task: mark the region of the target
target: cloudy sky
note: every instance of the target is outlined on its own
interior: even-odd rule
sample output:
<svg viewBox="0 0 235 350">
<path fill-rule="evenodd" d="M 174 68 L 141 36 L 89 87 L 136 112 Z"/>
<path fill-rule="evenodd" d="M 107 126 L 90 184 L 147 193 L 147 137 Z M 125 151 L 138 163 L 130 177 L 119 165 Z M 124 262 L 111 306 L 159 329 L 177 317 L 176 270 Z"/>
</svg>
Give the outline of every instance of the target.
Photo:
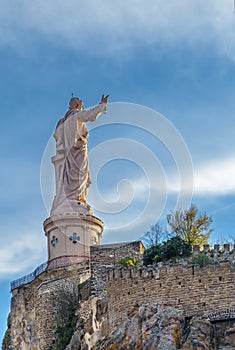
<svg viewBox="0 0 235 350">
<path fill-rule="evenodd" d="M 96 210 L 96 214 L 105 221 L 104 242 L 135 240 L 156 220 L 164 221 L 167 211 L 188 205 L 192 201 L 201 209 L 214 217 L 212 242 L 224 241 L 234 234 L 235 184 L 235 122 L 234 118 L 235 102 L 234 94 L 235 80 L 235 17 L 233 0 L 153 0 L 143 1 L 135 0 L 111 2 L 107 0 L 65 1 L 22 0 L 18 2 L 2 0 L 0 4 L 0 36 L 1 136 L 0 140 L 1 168 L 1 203 L 0 270 L 1 306 L 0 319 L 1 335 L 5 329 L 10 298 L 8 282 L 32 271 L 38 265 L 46 260 L 46 244 L 42 227 L 43 221 L 48 217 L 53 193 L 53 171 L 49 161 L 54 149 L 52 137 L 56 123 L 66 112 L 71 93 L 82 98 L 87 108 L 99 102 L 102 93 L 110 93 L 109 113 L 90 126 L 90 163 L 93 181 L 88 200 Z"/>
</svg>

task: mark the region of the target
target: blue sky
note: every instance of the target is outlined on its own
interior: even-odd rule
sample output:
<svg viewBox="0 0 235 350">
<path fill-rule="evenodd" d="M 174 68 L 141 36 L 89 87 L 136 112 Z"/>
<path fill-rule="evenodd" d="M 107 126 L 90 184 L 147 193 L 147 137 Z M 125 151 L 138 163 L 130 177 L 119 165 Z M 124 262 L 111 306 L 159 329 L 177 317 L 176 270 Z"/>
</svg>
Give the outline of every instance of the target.
<svg viewBox="0 0 235 350">
<path fill-rule="evenodd" d="M 235 122 L 234 118 L 235 102 L 234 96 L 235 78 L 235 18 L 232 0 L 176 0 L 169 2 L 161 0 L 111 2 L 107 0 L 79 2 L 75 1 L 37 1 L 23 0 L 19 2 L 2 0 L 0 6 L 0 38 L 1 136 L 0 140 L 1 170 L 0 188 L 1 192 L 0 277 L 1 298 L 0 333 L 4 332 L 10 303 L 9 282 L 29 272 L 46 259 L 46 245 L 42 225 L 48 214 L 43 202 L 40 174 L 43 154 L 58 120 L 65 114 L 71 93 L 82 98 L 87 108 L 99 102 L 102 93 L 110 93 L 110 113 L 100 118 L 100 126 L 91 130 L 89 142 L 90 150 L 101 144 L 100 154 L 109 148 L 108 161 L 100 171 L 98 177 L 93 173 L 93 186 L 97 183 L 103 199 L 97 198 L 93 187 L 90 199 L 95 204 L 111 201 L 105 208 L 112 213 L 99 215 L 110 229 L 104 232 L 104 242 L 136 239 L 142 235 L 146 224 L 129 225 L 144 209 L 150 224 L 156 220 L 159 202 L 166 203 L 161 217 L 164 221 L 166 212 L 175 207 L 179 177 L 177 173 L 179 164 L 172 155 L 172 146 L 167 145 L 147 130 L 140 130 L 132 120 L 131 125 L 124 125 L 122 117 L 132 103 L 136 123 L 144 118 L 149 127 L 148 108 L 159 113 L 180 133 L 190 153 L 194 170 L 194 188 L 192 201 L 202 210 L 214 216 L 212 242 L 227 240 L 230 235 L 234 235 L 235 183 Z M 101 145 L 106 140 L 123 143 L 123 139 L 141 144 L 141 153 L 131 151 L 124 159 L 109 159 L 119 149 L 116 143 Z M 156 156 L 156 173 L 162 181 L 151 182 L 151 156 L 146 166 L 142 164 L 142 152 L 146 147 Z M 156 200 L 156 214 L 152 207 L 146 211 L 145 201 L 149 200 L 149 192 Z M 52 184 L 51 171 L 48 165 L 48 182 Z M 116 124 L 120 114 L 120 125 Z M 119 227 L 120 220 L 125 226 Z M 138 153 L 140 159 L 133 158 Z M 127 114 L 127 123 L 131 114 Z"/>
</svg>

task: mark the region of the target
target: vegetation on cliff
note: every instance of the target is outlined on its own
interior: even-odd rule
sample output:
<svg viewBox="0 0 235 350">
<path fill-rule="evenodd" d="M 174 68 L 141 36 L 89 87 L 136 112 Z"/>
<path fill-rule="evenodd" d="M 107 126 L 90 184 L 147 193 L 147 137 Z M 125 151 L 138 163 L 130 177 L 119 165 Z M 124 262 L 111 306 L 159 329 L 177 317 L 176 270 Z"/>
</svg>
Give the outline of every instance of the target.
<svg viewBox="0 0 235 350">
<path fill-rule="evenodd" d="M 55 337 L 53 347 L 52 345 L 51 350 L 64 350 L 69 343 L 72 336 L 76 328 L 77 319 L 76 314 L 76 310 L 78 309 L 80 297 L 79 288 L 72 291 L 60 291 L 57 296 L 57 300 L 59 308 L 57 315 L 57 329 L 55 329 Z"/>
<path fill-rule="evenodd" d="M 170 232 L 162 229 L 162 228 L 158 223 L 152 226 L 144 237 L 145 242 L 148 247 L 145 251 L 143 257 L 143 261 L 144 265 L 149 265 L 163 261 L 173 261 L 173 262 L 182 258 L 186 258 L 190 256 L 192 252 L 192 246 L 197 245 L 203 246 L 203 245 L 208 243 L 212 230 L 210 226 L 213 220 L 211 216 L 209 216 L 205 213 L 200 213 L 197 207 L 193 203 L 188 210 L 182 210 L 184 211 L 177 210 L 167 216 L 167 221 Z M 200 254 L 197 258 L 194 258 L 193 263 L 202 266 L 212 261 L 204 254 Z M 167 238 L 164 242 L 164 238 Z"/>
<path fill-rule="evenodd" d="M 207 215 L 206 213 L 200 213 L 196 205 L 192 204 L 188 210 L 177 210 L 168 215 L 167 218 L 168 225 L 169 225 L 171 230 L 176 236 L 181 238 L 192 246 L 194 245 L 198 245 L 202 246 L 204 244 L 208 244 L 209 239 L 212 231 L 214 231 L 209 227 L 213 221 L 212 217 Z"/>
<path fill-rule="evenodd" d="M 169 260 L 171 259 L 182 258 L 190 256 L 191 252 L 191 245 L 189 244 L 179 237 L 175 236 L 177 237 L 173 237 L 167 241 L 156 245 L 151 247 L 150 248 L 145 250 L 143 257 L 143 264 L 147 266 L 147 265 L 151 265 L 151 264 Z"/>
<path fill-rule="evenodd" d="M 129 266 L 133 267 L 137 267 L 138 265 L 137 261 L 136 259 L 129 256 L 126 257 L 122 259 L 118 262 L 119 265 L 127 267 Z"/>
</svg>

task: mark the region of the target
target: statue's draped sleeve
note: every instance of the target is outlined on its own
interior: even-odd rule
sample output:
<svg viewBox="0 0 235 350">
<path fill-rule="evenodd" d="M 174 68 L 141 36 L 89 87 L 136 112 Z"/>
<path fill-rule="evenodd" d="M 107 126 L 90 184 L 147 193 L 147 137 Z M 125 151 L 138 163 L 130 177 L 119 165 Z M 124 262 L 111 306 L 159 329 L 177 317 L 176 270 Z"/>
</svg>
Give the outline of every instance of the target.
<svg viewBox="0 0 235 350">
<path fill-rule="evenodd" d="M 79 119 L 84 122 L 93 121 L 94 121 L 102 114 L 103 114 L 107 113 L 106 106 L 106 104 L 102 103 L 97 106 L 89 110 L 85 110 L 78 112 L 78 119 Z"/>
</svg>

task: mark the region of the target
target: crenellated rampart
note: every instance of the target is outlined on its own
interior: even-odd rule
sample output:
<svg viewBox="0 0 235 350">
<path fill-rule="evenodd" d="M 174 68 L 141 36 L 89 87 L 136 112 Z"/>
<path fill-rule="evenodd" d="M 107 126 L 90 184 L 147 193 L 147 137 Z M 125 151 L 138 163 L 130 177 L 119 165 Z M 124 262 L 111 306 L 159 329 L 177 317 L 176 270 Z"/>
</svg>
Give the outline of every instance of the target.
<svg viewBox="0 0 235 350">
<path fill-rule="evenodd" d="M 19 287 L 13 289 L 11 312 L 12 323 L 10 329 L 12 346 L 16 349 L 21 348 L 29 349 L 31 345 L 38 349 L 50 349 L 57 336 L 56 331 L 59 325 L 60 320 L 64 319 L 63 302 L 72 296 L 75 290 L 80 294 L 80 305 L 76 315 L 81 324 L 86 324 L 84 330 L 87 338 L 93 344 L 100 335 L 102 321 L 105 327 L 105 332 L 110 333 L 122 322 L 130 316 L 135 305 L 154 303 L 166 306 L 171 306 L 182 311 L 185 317 L 191 317 L 195 315 L 206 315 L 212 321 L 235 318 L 235 250 L 226 245 L 221 249 L 217 244 L 212 251 L 206 245 L 203 252 L 214 262 L 201 267 L 185 261 L 181 264 L 171 264 L 154 267 L 147 267 L 141 266 L 141 258 L 143 251 L 142 242 L 132 242 L 91 247 L 91 257 L 89 261 L 53 269 L 39 270 L 40 274 L 36 274 L 37 270 L 32 273 L 33 281 L 25 284 L 20 283 Z M 121 267 L 117 263 L 126 256 L 134 258 L 139 264 L 139 268 Z M 193 247 L 193 257 L 200 253 L 199 247 Z"/>
<path fill-rule="evenodd" d="M 197 266 L 190 265 L 186 267 L 180 265 L 166 266 L 156 269 L 148 267 L 147 268 L 141 267 L 137 269 L 131 268 L 117 268 L 109 269 L 108 275 L 107 290 L 109 309 L 109 319 L 111 327 L 115 325 L 126 317 L 130 309 L 136 304 L 145 303 L 149 301 L 175 307 L 182 310 L 187 318 L 200 314 L 208 314 L 222 310 L 231 309 L 235 307 L 235 270 L 231 266 L 230 261 L 222 262 L 218 265 L 211 264 L 201 268 Z"/>
</svg>

